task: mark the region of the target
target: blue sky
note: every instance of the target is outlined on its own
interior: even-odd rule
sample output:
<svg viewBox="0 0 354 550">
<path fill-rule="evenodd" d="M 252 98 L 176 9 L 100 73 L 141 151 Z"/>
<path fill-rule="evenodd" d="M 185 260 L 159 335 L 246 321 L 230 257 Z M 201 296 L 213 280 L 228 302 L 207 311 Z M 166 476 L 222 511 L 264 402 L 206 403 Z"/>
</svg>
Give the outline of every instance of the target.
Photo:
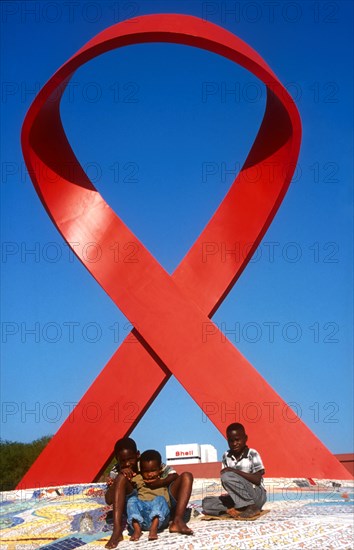
<svg viewBox="0 0 354 550">
<path fill-rule="evenodd" d="M 2 439 L 26 441 L 54 433 L 130 330 L 128 321 L 69 250 L 48 217 L 27 175 L 20 146 L 20 127 L 35 94 L 58 67 L 99 31 L 130 16 L 164 12 L 192 14 L 228 28 L 258 51 L 293 95 L 302 118 L 303 138 L 298 167 L 286 197 L 254 257 L 213 319 L 229 338 L 334 453 L 353 451 L 352 400 L 353 310 L 352 281 L 353 212 L 352 207 L 353 138 L 352 127 L 353 60 L 351 31 L 353 16 L 351 2 L 280 2 L 270 6 L 265 2 L 168 1 L 162 2 L 146 0 L 138 2 L 2 2 L 1 190 L 2 272 L 1 298 L 2 358 Z M 91 179 L 108 202 L 169 272 L 174 270 L 220 203 L 248 152 L 261 121 L 265 103 L 265 89 L 252 75 L 221 57 L 179 45 L 151 44 L 126 47 L 101 56 L 77 70 L 62 101 L 62 114 L 69 141 Z M 216 446 L 220 457 L 226 442 L 175 379 L 170 380 L 133 433 L 141 449 L 180 443 L 210 443 Z"/>
</svg>

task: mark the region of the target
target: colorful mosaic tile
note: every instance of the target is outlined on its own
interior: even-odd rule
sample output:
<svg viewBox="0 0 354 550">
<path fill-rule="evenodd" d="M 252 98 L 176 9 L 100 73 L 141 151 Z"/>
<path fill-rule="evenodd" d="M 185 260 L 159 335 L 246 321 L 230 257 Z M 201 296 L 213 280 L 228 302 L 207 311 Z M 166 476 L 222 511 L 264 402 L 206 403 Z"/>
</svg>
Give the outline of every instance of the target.
<svg viewBox="0 0 354 550">
<path fill-rule="evenodd" d="M 353 490 L 333 489 L 331 484 L 300 490 L 288 483 L 281 486 L 276 482 L 274 491 L 269 490 L 269 502 L 264 506 L 271 512 L 252 522 L 226 521 L 201 521 L 201 502 L 203 495 L 218 494 L 220 487 L 217 480 L 196 480 L 190 504 L 192 515 L 190 523 L 194 531 L 194 536 L 190 537 L 162 532 L 157 541 L 148 541 L 146 532 L 138 542 L 130 542 L 127 533 L 118 548 L 122 550 L 147 548 L 151 550 L 167 549 L 172 550 L 233 550 L 253 549 L 257 550 L 286 548 L 291 549 L 328 550 L 336 549 L 353 550 L 353 525 L 354 521 Z M 89 550 L 103 550 L 110 535 L 111 526 L 106 522 L 107 507 L 104 500 L 104 484 L 88 484 L 21 492 L 15 491 L 1 494 L 0 550 L 72 550 L 85 546 Z M 90 533 L 81 532 L 86 522 L 90 528 Z"/>
</svg>

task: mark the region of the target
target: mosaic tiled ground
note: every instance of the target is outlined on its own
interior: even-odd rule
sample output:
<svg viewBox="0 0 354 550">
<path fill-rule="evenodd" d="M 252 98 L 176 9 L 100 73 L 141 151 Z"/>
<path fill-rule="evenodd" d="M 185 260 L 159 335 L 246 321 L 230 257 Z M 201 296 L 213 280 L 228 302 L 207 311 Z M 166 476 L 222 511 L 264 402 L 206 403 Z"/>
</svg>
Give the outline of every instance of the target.
<svg viewBox="0 0 354 550">
<path fill-rule="evenodd" d="M 264 506 L 271 511 L 254 522 L 224 521 L 201 521 L 201 498 L 207 494 L 218 494 L 220 490 L 217 480 L 196 480 L 191 501 L 192 517 L 190 524 L 194 531 L 194 536 L 190 537 L 162 532 L 156 542 L 148 541 L 146 532 L 139 542 L 129 542 L 127 533 L 118 548 L 122 550 L 159 549 L 181 550 L 274 549 L 338 549 L 353 550 L 354 520 L 353 489 L 311 487 L 307 489 L 298 488 L 293 484 L 278 480 L 268 486 L 269 502 Z M 87 550 L 103 549 L 110 535 L 110 527 L 106 521 L 107 508 L 103 497 L 104 485 L 92 484 L 62 487 L 43 491 L 6 492 L 1 494 L 0 550 L 34 550 L 38 548 L 52 550 L 71 550 L 85 546 Z M 91 527 L 91 533 L 85 532 L 85 527 Z"/>
</svg>

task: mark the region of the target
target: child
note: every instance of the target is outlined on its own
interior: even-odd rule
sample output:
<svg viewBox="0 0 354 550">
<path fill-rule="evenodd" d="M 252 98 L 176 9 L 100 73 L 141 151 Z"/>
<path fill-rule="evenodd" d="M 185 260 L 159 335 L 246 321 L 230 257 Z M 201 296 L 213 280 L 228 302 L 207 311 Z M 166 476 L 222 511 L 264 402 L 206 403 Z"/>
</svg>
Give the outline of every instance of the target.
<svg viewBox="0 0 354 550">
<path fill-rule="evenodd" d="M 134 490 L 134 486 L 132 482 L 133 477 L 137 475 L 139 467 L 138 466 L 140 455 L 134 440 L 130 438 L 124 438 L 117 441 L 114 452 L 117 461 L 116 465 L 110 473 L 111 484 L 107 491 L 105 496 L 107 504 L 113 505 L 113 531 L 110 539 L 106 545 L 106 548 L 111 549 L 115 548 L 119 542 L 123 540 L 123 534 L 122 519 L 126 504 L 127 499 L 131 496 Z M 150 489 L 157 489 L 163 487 L 168 488 L 171 504 L 171 515 L 172 521 L 169 528 L 170 532 L 175 532 L 189 535 L 193 534 L 192 530 L 188 527 L 183 518 L 191 493 L 193 481 L 193 476 L 189 472 L 185 472 L 179 475 L 168 466 L 162 465 L 162 472 L 160 478 L 152 481 L 150 484 Z"/>
<path fill-rule="evenodd" d="M 262 507 L 266 501 L 266 492 L 263 483 L 264 467 L 259 453 L 254 449 L 248 448 L 246 444 L 248 437 L 242 424 L 234 423 L 227 427 L 226 434 L 229 446 L 229 450 L 225 452 L 222 459 L 221 482 L 228 494 L 217 497 L 204 497 L 202 504 L 204 513 L 212 515 L 218 515 L 226 512 L 231 516 L 238 519 L 249 519 L 259 516 Z"/>
<path fill-rule="evenodd" d="M 119 542 L 123 540 L 123 514 L 125 510 L 126 499 L 134 490 L 131 480 L 138 472 L 138 462 L 140 455 L 134 440 L 128 437 L 118 440 L 115 445 L 114 452 L 117 463 L 111 471 L 109 476 L 108 487 L 105 496 L 106 503 L 113 506 L 113 531 L 109 541 L 104 547 L 111 549 L 115 548 Z"/>
<path fill-rule="evenodd" d="M 156 540 L 158 531 L 168 526 L 170 511 L 170 500 L 168 487 L 164 486 L 157 488 L 152 488 L 157 482 L 163 479 L 164 473 L 160 452 L 153 450 L 147 450 L 140 457 L 140 474 L 134 477 L 133 481 L 136 487 L 136 494 L 130 496 L 127 502 L 127 516 L 128 524 L 133 531 L 133 533 L 130 540 L 137 541 L 141 536 L 143 530 L 149 530 L 149 540 Z"/>
</svg>

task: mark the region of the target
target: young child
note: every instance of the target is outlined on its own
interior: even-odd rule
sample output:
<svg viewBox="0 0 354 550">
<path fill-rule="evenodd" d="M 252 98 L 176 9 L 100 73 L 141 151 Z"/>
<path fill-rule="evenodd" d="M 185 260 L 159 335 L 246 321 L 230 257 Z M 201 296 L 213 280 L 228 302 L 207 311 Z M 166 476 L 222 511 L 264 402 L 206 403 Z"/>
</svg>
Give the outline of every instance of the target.
<svg viewBox="0 0 354 550">
<path fill-rule="evenodd" d="M 126 510 L 126 500 L 128 496 L 133 493 L 134 487 L 130 480 L 138 473 L 138 462 L 140 455 L 134 440 L 128 437 L 118 440 L 115 445 L 114 452 L 117 463 L 111 471 L 109 475 L 108 486 L 105 496 L 106 503 L 113 506 L 113 531 L 109 541 L 104 547 L 111 549 L 115 548 L 119 542 L 123 540 L 123 515 Z"/>
<path fill-rule="evenodd" d="M 266 491 L 263 484 L 264 467 L 259 453 L 254 449 L 250 448 L 246 445 L 248 437 L 242 424 L 238 423 L 233 423 L 227 427 L 226 434 L 229 446 L 229 450 L 225 452 L 222 459 L 221 482 L 228 494 L 217 497 L 204 497 L 202 504 L 204 513 L 211 515 L 218 515 L 226 512 L 231 516 L 238 519 L 249 519 L 259 516 L 263 505 L 266 501 Z"/>
<path fill-rule="evenodd" d="M 168 526 L 170 515 L 170 498 L 167 486 L 162 486 L 154 489 L 154 484 L 158 483 L 165 475 L 160 453 L 154 450 L 146 450 L 140 457 L 140 473 L 132 479 L 136 488 L 136 493 L 129 497 L 127 504 L 127 516 L 128 524 L 133 532 L 130 540 L 137 541 L 141 536 L 143 530 L 149 530 L 149 540 L 156 540 L 158 531 Z"/>
<path fill-rule="evenodd" d="M 122 531 L 123 533 L 122 519 L 126 506 L 127 499 L 132 495 L 134 490 L 133 479 L 137 474 L 139 469 L 139 461 L 140 455 L 134 440 L 130 438 L 124 438 L 117 441 L 114 451 L 115 456 L 117 460 L 117 464 L 110 473 L 111 482 L 105 496 L 107 504 L 113 505 L 113 531 L 110 539 L 106 545 L 106 549 L 114 549 L 123 538 Z M 192 531 L 185 522 L 183 518 L 192 491 L 193 477 L 191 473 L 185 472 L 179 475 L 169 466 L 162 465 L 162 468 L 160 477 L 150 482 L 150 489 L 158 489 L 162 487 L 168 488 L 171 505 L 170 513 L 172 521 L 169 527 L 169 531 L 189 535 L 193 535 Z"/>
</svg>

